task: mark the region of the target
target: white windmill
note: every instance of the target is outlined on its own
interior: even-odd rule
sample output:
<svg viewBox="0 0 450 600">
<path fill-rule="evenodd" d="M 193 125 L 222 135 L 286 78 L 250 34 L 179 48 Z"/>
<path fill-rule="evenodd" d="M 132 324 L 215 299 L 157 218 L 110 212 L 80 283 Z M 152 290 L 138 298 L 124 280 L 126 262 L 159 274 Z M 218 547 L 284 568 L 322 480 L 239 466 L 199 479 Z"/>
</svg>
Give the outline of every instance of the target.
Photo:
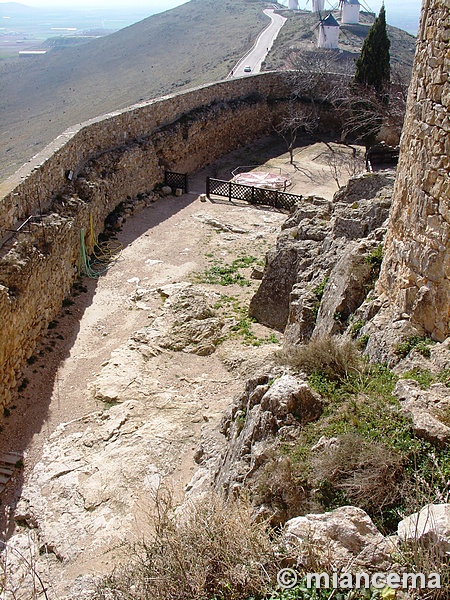
<svg viewBox="0 0 450 600">
<path fill-rule="evenodd" d="M 325 4 L 325 0 L 312 0 L 312 11 L 315 12 L 323 12 Z"/>
<path fill-rule="evenodd" d="M 289 0 L 288 7 L 291 10 L 298 10 L 299 6 L 298 5 L 298 0 Z"/>
<path fill-rule="evenodd" d="M 338 23 L 331 13 L 324 19 L 320 18 L 318 36 L 318 47 L 328 49 L 334 49 L 338 48 L 339 36 L 339 25 Z"/>
<path fill-rule="evenodd" d="M 340 0 L 341 18 L 341 23 L 346 24 L 359 23 L 360 4 L 359 0 Z"/>
</svg>

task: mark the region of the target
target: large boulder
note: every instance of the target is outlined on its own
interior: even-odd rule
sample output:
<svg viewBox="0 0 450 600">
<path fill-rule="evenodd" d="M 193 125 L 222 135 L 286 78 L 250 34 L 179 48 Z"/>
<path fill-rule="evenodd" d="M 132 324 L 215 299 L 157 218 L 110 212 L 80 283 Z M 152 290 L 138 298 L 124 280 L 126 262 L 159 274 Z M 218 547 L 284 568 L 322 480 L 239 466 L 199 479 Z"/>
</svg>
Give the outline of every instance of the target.
<svg viewBox="0 0 450 600">
<path fill-rule="evenodd" d="M 297 565 L 307 569 L 312 569 L 319 564 L 325 568 L 339 569 L 343 568 L 348 570 L 350 565 L 354 568 L 363 566 L 366 571 L 374 570 L 381 571 L 388 569 L 391 562 L 389 554 L 390 544 L 378 530 L 368 515 L 362 509 L 351 506 L 344 506 L 327 513 L 319 514 L 310 514 L 291 519 L 286 523 L 283 539 L 289 554 L 295 554 Z"/>
<path fill-rule="evenodd" d="M 289 296 L 297 275 L 297 263 L 302 250 L 291 236 L 282 234 L 278 240 L 276 249 L 267 253 L 262 283 L 250 302 L 249 311 L 249 316 L 255 318 L 260 322 L 279 331 L 283 331 L 287 322 L 289 311 Z"/>
<path fill-rule="evenodd" d="M 414 430 L 415 434 L 419 437 L 425 439 L 431 443 L 443 447 L 450 443 L 450 427 L 441 420 L 450 408 L 449 388 L 441 384 L 435 384 L 431 385 L 429 390 L 422 390 L 418 382 L 410 379 L 400 379 L 396 385 L 394 393 L 399 400 L 403 410 L 406 414 L 412 418 Z"/>
<path fill-rule="evenodd" d="M 417 513 L 415 513 L 402 520 L 398 525 L 398 536 L 400 541 L 408 543 L 417 543 L 421 546 L 429 546 L 438 551 L 444 556 L 450 554 L 450 504 L 429 504 L 423 508 Z"/>
<path fill-rule="evenodd" d="M 317 394 L 313 393 L 306 382 L 298 379 L 290 375 L 285 375 L 275 380 L 272 385 L 262 397 L 260 404 L 262 410 L 272 412 L 279 422 L 287 418 L 289 414 L 293 415 L 301 424 L 317 419 L 320 415 L 322 411 L 321 403 L 318 398 Z"/>
</svg>

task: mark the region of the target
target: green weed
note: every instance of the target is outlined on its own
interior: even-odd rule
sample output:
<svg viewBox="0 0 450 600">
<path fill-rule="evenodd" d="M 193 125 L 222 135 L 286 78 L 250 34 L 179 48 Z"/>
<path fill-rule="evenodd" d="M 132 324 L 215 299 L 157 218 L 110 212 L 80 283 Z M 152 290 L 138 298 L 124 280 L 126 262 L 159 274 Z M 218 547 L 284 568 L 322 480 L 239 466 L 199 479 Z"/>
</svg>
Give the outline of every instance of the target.
<svg viewBox="0 0 450 600">
<path fill-rule="evenodd" d="M 430 346 L 434 344 L 435 342 L 429 338 L 422 336 L 414 335 L 416 336 L 411 336 L 402 342 L 398 343 L 395 350 L 395 353 L 402 358 L 406 357 L 409 353 L 413 349 L 417 350 L 420 354 L 426 358 L 430 358 L 431 354 L 430 350 Z"/>
<path fill-rule="evenodd" d="M 219 259 L 213 259 L 213 265 L 200 274 L 195 274 L 194 280 L 199 283 L 206 283 L 216 285 L 226 286 L 236 284 L 242 287 L 250 286 L 250 281 L 239 270 L 246 269 L 256 263 L 262 262 L 253 256 L 241 256 L 230 263 L 232 264 L 223 264 Z M 207 255 L 212 258 L 213 255 Z"/>
</svg>

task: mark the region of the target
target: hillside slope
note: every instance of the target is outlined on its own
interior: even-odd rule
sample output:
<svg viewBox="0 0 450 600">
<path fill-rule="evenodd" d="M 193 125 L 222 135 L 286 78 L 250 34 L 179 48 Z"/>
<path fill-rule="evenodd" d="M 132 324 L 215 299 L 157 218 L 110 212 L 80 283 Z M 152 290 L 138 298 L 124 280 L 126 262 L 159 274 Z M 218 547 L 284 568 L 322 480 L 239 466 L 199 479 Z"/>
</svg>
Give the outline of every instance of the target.
<svg viewBox="0 0 450 600">
<path fill-rule="evenodd" d="M 310 12 L 292 11 L 282 10 L 281 14 L 288 19 L 276 40 L 273 47 L 264 64 L 265 70 L 274 70 L 292 68 L 296 63 L 296 56 L 317 51 L 317 36 L 316 32 L 318 20 L 316 15 Z M 336 60 L 341 63 L 347 63 L 350 70 L 354 69 L 354 63 L 358 56 L 363 42 L 374 20 L 373 14 L 361 12 L 360 17 L 360 24 L 341 25 L 339 40 L 339 48 L 342 52 Z M 398 69 L 408 77 L 413 65 L 416 38 L 410 34 L 388 24 L 388 35 L 391 42 L 391 66 Z M 340 17 L 339 11 L 334 11 L 334 15 L 339 21 Z"/>
<path fill-rule="evenodd" d="M 156 97 L 170 92 L 223 78 L 269 21 L 262 11 L 267 4 L 261 0 L 192 0 L 184 5 L 148 18 L 109 36 L 95 40 L 83 46 L 54 51 L 35 59 L 16 59 L 0 63 L 0 134 L 3 142 L 0 149 L 0 179 L 5 178 L 69 126 L 104 113 L 125 107 L 142 99 Z"/>
</svg>

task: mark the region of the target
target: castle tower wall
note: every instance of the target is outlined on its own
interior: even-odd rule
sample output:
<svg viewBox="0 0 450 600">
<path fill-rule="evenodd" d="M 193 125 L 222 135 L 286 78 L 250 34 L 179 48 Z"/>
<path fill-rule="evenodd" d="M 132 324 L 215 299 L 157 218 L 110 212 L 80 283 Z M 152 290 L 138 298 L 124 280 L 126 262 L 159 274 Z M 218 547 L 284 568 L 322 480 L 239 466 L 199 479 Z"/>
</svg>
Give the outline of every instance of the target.
<svg viewBox="0 0 450 600">
<path fill-rule="evenodd" d="M 388 301 L 392 309 L 410 316 L 412 322 L 422 327 L 424 331 L 440 342 L 450 335 L 450 104 L 450 0 L 425 0 L 423 4 L 413 74 L 408 96 L 407 111 L 401 142 L 401 148 L 389 228 L 384 247 L 384 256 L 378 290 Z"/>
</svg>

